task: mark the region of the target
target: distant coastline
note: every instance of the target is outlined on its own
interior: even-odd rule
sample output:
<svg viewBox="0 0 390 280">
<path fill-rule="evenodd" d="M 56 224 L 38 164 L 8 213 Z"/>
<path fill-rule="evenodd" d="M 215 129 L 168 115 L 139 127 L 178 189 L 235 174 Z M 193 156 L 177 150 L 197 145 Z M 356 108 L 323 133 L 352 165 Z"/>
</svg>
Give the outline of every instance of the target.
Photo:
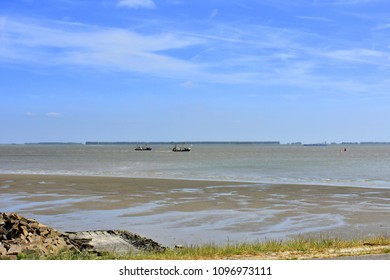
<svg viewBox="0 0 390 280">
<path fill-rule="evenodd" d="M 85 143 L 71 142 L 38 142 L 34 143 L 24 143 L 24 145 L 82 145 Z"/>
<path fill-rule="evenodd" d="M 133 145 L 141 143 L 144 143 L 152 145 L 167 144 L 178 144 L 185 143 L 189 145 L 192 144 L 255 144 L 276 145 L 280 145 L 280 141 L 180 141 L 158 142 L 104 142 L 92 141 L 88 141 L 84 143 L 86 144 L 84 145 Z"/>
</svg>

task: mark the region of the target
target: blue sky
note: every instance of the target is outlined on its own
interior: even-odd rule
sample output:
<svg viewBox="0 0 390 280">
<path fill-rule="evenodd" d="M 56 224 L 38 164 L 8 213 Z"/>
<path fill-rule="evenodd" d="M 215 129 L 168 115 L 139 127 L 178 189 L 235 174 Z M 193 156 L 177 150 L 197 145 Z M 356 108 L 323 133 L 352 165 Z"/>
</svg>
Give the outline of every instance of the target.
<svg viewBox="0 0 390 280">
<path fill-rule="evenodd" d="M 242 141 L 260 141 L 275 140 L 283 143 L 292 142 L 390 141 L 390 3 L 385 0 L 258 0 L 227 1 L 217 0 L 200 1 L 170 0 L 39 0 L 15 0 L 0 2 L 0 143 L 17 143 L 47 141 Z"/>
</svg>

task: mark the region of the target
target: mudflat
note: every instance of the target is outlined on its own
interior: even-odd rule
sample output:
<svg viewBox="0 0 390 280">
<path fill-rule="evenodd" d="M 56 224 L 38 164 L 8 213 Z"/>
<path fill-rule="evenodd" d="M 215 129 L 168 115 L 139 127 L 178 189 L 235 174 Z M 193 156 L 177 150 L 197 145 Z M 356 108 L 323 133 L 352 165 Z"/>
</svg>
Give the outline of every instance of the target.
<svg viewBox="0 0 390 280">
<path fill-rule="evenodd" d="M 164 245 L 262 241 L 266 239 L 285 239 L 299 235 L 324 236 L 334 236 L 349 238 L 390 233 L 390 222 L 388 215 L 390 208 L 390 190 L 384 189 L 310 185 L 282 185 L 236 182 L 134 178 L 86 176 L 0 174 L 0 212 L 16 212 L 26 217 L 33 218 L 54 228 L 65 231 L 100 230 L 109 229 L 130 231 L 151 238 Z"/>
</svg>

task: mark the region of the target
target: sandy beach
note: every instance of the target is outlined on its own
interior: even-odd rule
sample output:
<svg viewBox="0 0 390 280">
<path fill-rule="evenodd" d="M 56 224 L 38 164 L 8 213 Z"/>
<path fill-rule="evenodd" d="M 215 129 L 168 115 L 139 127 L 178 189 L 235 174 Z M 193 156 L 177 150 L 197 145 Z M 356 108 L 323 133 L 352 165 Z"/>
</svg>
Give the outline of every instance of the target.
<svg viewBox="0 0 390 280">
<path fill-rule="evenodd" d="M 285 239 L 300 235 L 316 236 L 321 235 L 348 238 L 385 234 L 390 233 L 389 209 L 390 191 L 386 189 L 308 185 L 279 185 L 237 182 L 133 178 L 82 176 L 30 175 L 11 175 L 1 174 L 0 179 L 0 212 L 16 212 L 24 216 L 36 219 L 61 231 L 73 231 L 107 229 L 123 229 L 151 238 L 165 245 L 238 242 L 254 241 L 268 239 Z"/>
</svg>

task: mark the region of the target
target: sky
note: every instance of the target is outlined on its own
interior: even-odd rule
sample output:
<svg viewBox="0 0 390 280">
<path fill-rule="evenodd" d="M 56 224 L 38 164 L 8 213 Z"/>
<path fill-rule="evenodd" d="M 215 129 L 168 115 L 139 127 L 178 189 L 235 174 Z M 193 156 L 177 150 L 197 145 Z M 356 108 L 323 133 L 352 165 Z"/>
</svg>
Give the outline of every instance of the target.
<svg viewBox="0 0 390 280">
<path fill-rule="evenodd" d="M 390 2 L 386 0 L 270 0 L 196 0 L 13 0 L 0 2 L 0 143 L 114 141 L 269 141 L 315 143 L 328 142 L 390 141 Z"/>
</svg>

